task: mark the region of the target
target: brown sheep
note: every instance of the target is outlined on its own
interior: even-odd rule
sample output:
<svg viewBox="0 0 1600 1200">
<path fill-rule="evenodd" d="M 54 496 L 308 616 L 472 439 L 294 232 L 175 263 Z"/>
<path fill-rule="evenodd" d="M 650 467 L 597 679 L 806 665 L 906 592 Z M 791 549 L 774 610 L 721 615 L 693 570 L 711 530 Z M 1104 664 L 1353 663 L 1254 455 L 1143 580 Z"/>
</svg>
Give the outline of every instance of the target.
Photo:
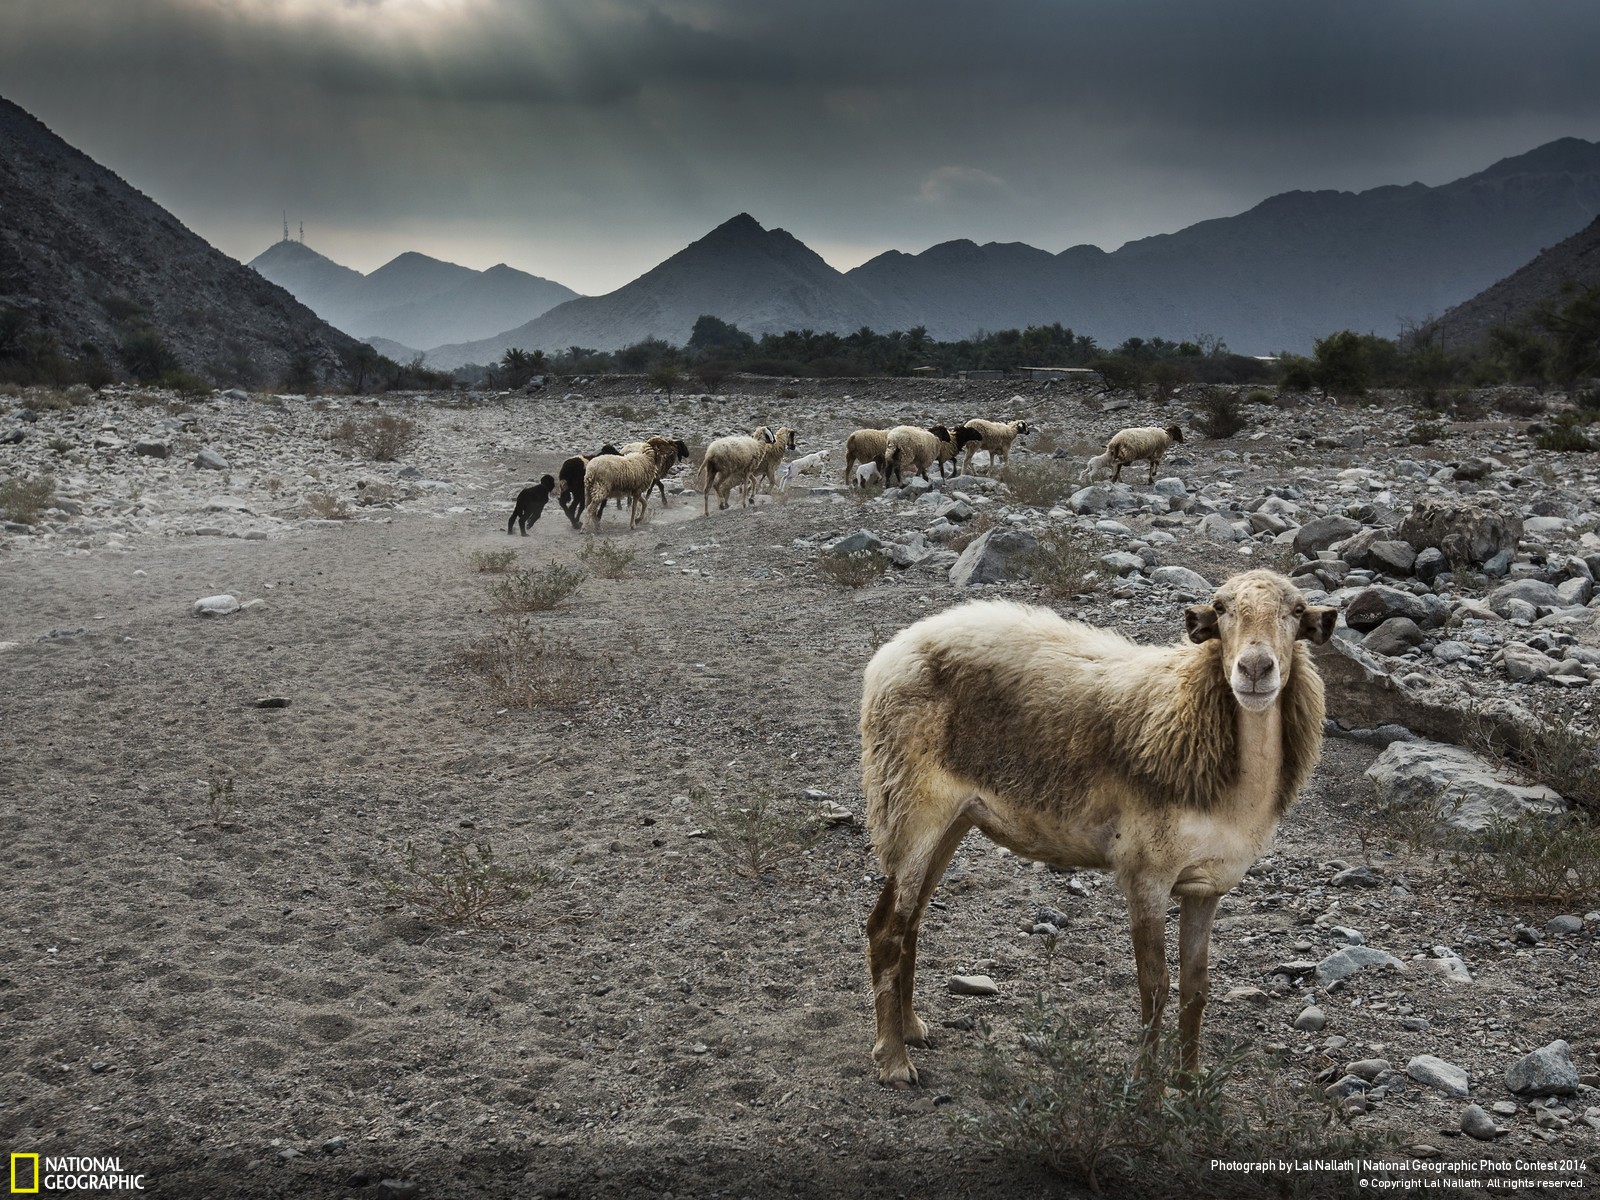
<svg viewBox="0 0 1600 1200">
<path fill-rule="evenodd" d="M 883 1084 L 905 1086 L 919 1081 L 905 1045 L 925 1045 L 929 1031 L 912 1006 L 918 927 L 929 898 L 964 835 L 973 828 L 1020 855 L 1059 866 L 1111 870 L 1128 901 L 1147 1054 L 1155 1047 L 1170 982 L 1165 959 L 1165 912 L 1171 896 L 1180 900 L 1180 1044 L 1183 1069 L 1198 1067 L 1198 1036 L 1209 987 L 1207 960 L 1212 919 L 1220 897 L 1240 881 L 1299 791 L 1321 752 L 1323 685 L 1302 642 L 1323 643 L 1333 631 L 1336 609 L 1310 606 L 1287 578 L 1259 569 L 1234 577 L 1185 615 L 1188 644 L 1149 648 L 1039 608 L 1004 602 L 974 602 L 919 621 L 881 648 L 865 670 L 860 726 L 868 826 L 887 879 L 866 926 L 878 1034 L 873 1054 Z"/>
</svg>

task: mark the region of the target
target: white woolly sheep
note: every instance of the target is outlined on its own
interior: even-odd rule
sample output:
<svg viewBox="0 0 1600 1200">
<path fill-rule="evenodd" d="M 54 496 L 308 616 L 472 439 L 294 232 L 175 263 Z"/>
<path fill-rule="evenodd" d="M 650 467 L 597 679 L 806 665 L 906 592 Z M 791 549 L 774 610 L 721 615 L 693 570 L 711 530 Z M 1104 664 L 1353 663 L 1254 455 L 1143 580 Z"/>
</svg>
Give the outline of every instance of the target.
<svg viewBox="0 0 1600 1200">
<path fill-rule="evenodd" d="M 941 478 L 943 475 L 943 461 L 940 457 L 941 447 L 954 445 L 949 429 L 937 424 L 926 429 L 905 425 L 897 426 L 889 431 L 884 456 L 884 475 L 886 482 L 892 478 L 903 484 L 907 468 L 928 481 L 928 466 L 940 461 Z"/>
<path fill-rule="evenodd" d="M 635 527 L 643 516 L 649 492 L 658 479 L 662 463 L 676 451 L 672 439 L 653 437 L 645 443 L 646 449 L 618 456 L 606 455 L 591 459 L 585 471 L 584 486 L 591 532 L 596 530 L 607 499 L 613 496 L 627 495 L 630 499 L 630 529 Z"/>
<path fill-rule="evenodd" d="M 785 452 L 797 449 L 796 433 L 785 425 L 776 431 L 771 442 L 763 445 L 751 473 L 746 500 L 752 504 L 758 477 L 764 479 L 769 492 L 775 489 L 777 471 Z"/>
<path fill-rule="evenodd" d="M 1259 570 L 1235 576 L 1184 615 L 1189 644 L 1147 648 L 1111 632 L 1064 620 L 1048 609 L 997 601 L 966 604 L 911 625 L 878 651 L 865 670 L 860 725 L 867 824 L 887 880 L 866 925 L 877 1029 L 873 1055 L 883 1084 L 903 1086 L 919 1082 L 905 1044 L 926 1044 L 928 1028 L 912 1009 L 918 926 L 931 894 L 966 833 L 974 828 L 1023 857 L 1061 867 L 1111 870 L 1128 901 L 1147 1056 L 1157 1043 L 1169 982 L 1165 956 L 1165 914 L 1171 896 L 1179 900 L 1181 1066 L 1192 1073 L 1198 1066 L 1198 1037 L 1207 996 L 1210 927 L 1220 897 L 1239 882 L 1300 790 L 1321 752 L 1324 687 L 1301 640 L 1322 643 L 1333 631 L 1337 609 L 1310 606 L 1291 582 L 1274 572 Z"/>
<path fill-rule="evenodd" d="M 867 461 L 856 465 L 851 483 L 855 486 L 865 487 L 882 483 L 882 473 L 877 461 Z"/>
<path fill-rule="evenodd" d="M 663 439 L 671 442 L 671 452 L 660 462 L 654 486 L 659 489 L 663 508 L 669 507 L 664 486 L 664 478 L 679 462 L 687 461 L 690 455 L 689 446 L 681 439 Z M 648 450 L 648 442 L 637 442 L 624 445 L 620 451 L 625 454 Z"/>
<path fill-rule="evenodd" d="M 962 472 L 970 473 L 974 455 L 980 450 L 987 451 L 990 457 L 990 471 L 998 463 L 1003 465 L 1008 463 L 1010 450 L 1015 437 L 1033 432 L 1027 422 L 1023 420 L 1001 423 L 975 418 L 966 422 L 961 428 L 976 436 L 965 440 L 965 460 Z"/>
<path fill-rule="evenodd" d="M 846 438 L 844 478 L 847 483 L 852 480 L 852 469 L 859 463 L 873 462 L 877 464 L 881 473 L 887 448 L 888 430 L 862 428 L 854 431 Z"/>
<path fill-rule="evenodd" d="M 719 510 L 728 508 L 728 495 L 735 486 L 743 487 L 743 503 L 754 503 L 754 476 L 768 462 L 780 461 L 784 450 L 794 446 L 794 433 L 785 427 L 776 434 L 766 426 L 760 426 L 749 435 L 732 435 L 716 439 L 707 447 L 697 480 L 704 496 L 704 513 L 708 516 L 710 495 L 714 489 L 719 497 Z"/>
<path fill-rule="evenodd" d="M 1184 442 L 1180 426 L 1173 425 L 1164 429 L 1157 427 L 1139 427 L 1123 429 L 1111 438 L 1104 453 L 1093 457 L 1089 460 L 1081 478 L 1084 483 L 1091 482 L 1102 469 L 1108 466 L 1114 467 L 1113 482 L 1119 482 L 1121 469 L 1135 461 L 1146 460 L 1149 464 L 1149 482 L 1154 483 L 1159 465 L 1172 444 Z"/>
</svg>

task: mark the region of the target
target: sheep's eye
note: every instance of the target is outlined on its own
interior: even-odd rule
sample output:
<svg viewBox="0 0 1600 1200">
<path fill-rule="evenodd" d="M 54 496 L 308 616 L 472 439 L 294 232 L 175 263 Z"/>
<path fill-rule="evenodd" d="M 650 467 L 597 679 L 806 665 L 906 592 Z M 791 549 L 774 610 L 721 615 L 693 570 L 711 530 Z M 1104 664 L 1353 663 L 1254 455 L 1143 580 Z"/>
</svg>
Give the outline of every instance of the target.
<svg viewBox="0 0 1600 1200">
<path fill-rule="evenodd" d="M 1227 612 L 1227 608 L 1225 602 L 1218 600 L 1213 603 L 1214 611 L 1221 616 Z"/>
<path fill-rule="evenodd" d="M 1302 617 L 1307 610 L 1305 604 L 1296 604 L 1292 610 L 1292 615 L 1297 618 Z"/>
</svg>

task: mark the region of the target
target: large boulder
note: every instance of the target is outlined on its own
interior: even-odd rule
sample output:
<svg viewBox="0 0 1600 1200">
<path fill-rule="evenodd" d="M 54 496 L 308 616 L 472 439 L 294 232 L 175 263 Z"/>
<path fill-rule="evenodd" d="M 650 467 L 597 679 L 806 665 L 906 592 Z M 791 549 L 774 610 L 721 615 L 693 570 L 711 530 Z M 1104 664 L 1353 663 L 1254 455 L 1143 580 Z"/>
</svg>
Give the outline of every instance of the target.
<svg viewBox="0 0 1600 1200">
<path fill-rule="evenodd" d="M 1390 587 L 1380 585 L 1366 588 L 1351 599 L 1344 614 L 1346 624 L 1353 629 L 1370 632 L 1392 618 L 1403 617 L 1421 626 L 1431 623 L 1429 610 L 1415 595 Z"/>
<path fill-rule="evenodd" d="M 1361 523 L 1345 516 L 1330 515 L 1313 519 L 1300 527 L 1293 538 L 1293 548 L 1299 553 L 1313 558 L 1318 551 L 1323 550 L 1360 532 L 1362 528 Z"/>
<path fill-rule="evenodd" d="M 1498 500 L 1430 496 L 1419 499 L 1400 525 L 1399 536 L 1418 552 L 1430 547 L 1440 549 L 1448 559 L 1483 566 L 1500 555 L 1514 555 L 1523 531 L 1522 519 L 1508 506 Z"/>
<path fill-rule="evenodd" d="M 1506 1071 L 1506 1087 L 1514 1094 L 1526 1097 L 1537 1097 L 1570 1094 L 1577 1091 L 1580 1083 L 1579 1073 L 1571 1058 L 1570 1047 L 1566 1041 L 1559 1039 L 1523 1057 Z"/>
<path fill-rule="evenodd" d="M 1375 783 L 1381 804 L 1402 809 L 1424 808 L 1430 810 L 1440 831 L 1469 836 L 1483 831 L 1496 816 L 1513 819 L 1532 813 L 1559 813 L 1566 808 L 1558 792 L 1541 785 L 1525 786 L 1497 776 L 1495 766 L 1465 748 L 1432 742 L 1392 742 L 1365 773 Z"/>
<path fill-rule="evenodd" d="M 1536 608 L 1550 609 L 1564 606 L 1555 585 L 1536 579 L 1524 578 L 1501 585 L 1488 595 L 1487 604 L 1498 615 L 1509 618 L 1513 615 L 1510 605 L 1512 601 L 1520 600 Z"/>
<path fill-rule="evenodd" d="M 1024 563 L 1026 557 L 1038 549 L 1038 540 L 1030 533 L 1007 527 L 996 527 L 985 532 L 967 547 L 950 570 L 950 581 L 958 586 L 994 583 L 1016 578 L 1026 573 Z"/>
</svg>

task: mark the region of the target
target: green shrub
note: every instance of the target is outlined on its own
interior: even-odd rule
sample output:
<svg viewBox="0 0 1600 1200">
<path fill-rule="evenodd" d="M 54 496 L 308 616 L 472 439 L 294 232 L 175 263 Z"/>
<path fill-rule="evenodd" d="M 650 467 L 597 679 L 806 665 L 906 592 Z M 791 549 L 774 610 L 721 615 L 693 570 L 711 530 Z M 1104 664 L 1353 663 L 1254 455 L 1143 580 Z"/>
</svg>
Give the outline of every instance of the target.
<svg viewBox="0 0 1600 1200">
<path fill-rule="evenodd" d="M 19 524 L 34 525 L 39 522 L 42 512 L 53 502 L 55 491 L 55 479 L 48 475 L 42 475 L 32 479 L 13 478 L 0 483 L 0 514 Z"/>
<path fill-rule="evenodd" d="M 1256 388 L 1247 392 L 1244 398 L 1247 404 L 1272 405 L 1276 398 L 1273 392 L 1261 388 Z"/>
<path fill-rule="evenodd" d="M 1248 426 L 1248 419 L 1236 394 L 1223 388 L 1211 388 L 1206 391 L 1199 405 L 1200 411 L 1194 420 L 1194 426 L 1207 438 L 1217 440 L 1230 438 Z"/>
<path fill-rule="evenodd" d="M 1538 449 L 1555 452 L 1587 452 L 1598 449 L 1585 432 L 1574 422 L 1559 422 L 1554 425 L 1546 428 L 1536 436 L 1535 443 Z"/>
<path fill-rule="evenodd" d="M 888 556 L 876 550 L 860 550 L 847 553 L 824 552 L 818 557 L 817 572 L 828 581 L 844 587 L 858 588 L 881 579 L 891 564 Z"/>
<path fill-rule="evenodd" d="M 1020 464 L 1008 464 L 1001 475 L 1016 503 L 1033 507 L 1052 508 L 1074 492 L 1078 485 L 1068 472 L 1049 461 L 1031 462 Z"/>
<path fill-rule="evenodd" d="M 1418 420 L 1408 435 L 1408 441 L 1415 445 L 1431 445 L 1446 433 L 1445 426 L 1442 421 L 1432 420 Z"/>
<path fill-rule="evenodd" d="M 579 560 L 601 577 L 619 579 L 626 577 L 636 556 L 636 550 L 624 550 L 612 542 L 599 539 L 590 539 L 579 553 Z"/>
<path fill-rule="evenodd" d="M 481 573 L 500 573 L 509 569 L 516 559 L 517 553 L 514 549 L 489 550 L 479 549 L 469 553 L 469 563 L 474 571 Z"/>
<path fill-rule="evenodd" d="M 1085 541 L 1064 532 L 1052 538 L 1042 539 L 1038 548 L 1027 556 L 1025 567 L 1028 578 L 1039 585 L 1049 595 L 1061 598 L 1074 597 L 1094 590 L 1099 584 L 1100 567 L 1097 554 Z"/>
<path fill-rule="evenodd" d="M 525 924 L 524 907 L 533 896 L 551 887 L 559 878 L 554 872 L 534 865 L 508 865 L 496 859 L 492 844 L 486 840 L 472 844 L 446 843 L 427 853 L 408 841 L 399 866 L 382 884 L 391 901 L 415 910 L 427 922 L 455 927 L 473 926 L 492 929 Z"/>
<path fill-rule="evenodd" d="M 515 612 L 547 611 L 554 608 L 576 590 L 583 581 L 585 573 L 581 569 L 564 566 L 553 561 L 544 569 L 522 569 L 490 585 L 489 592 L 502 611 Z"/>
<path fill-rule="evenodd" d="M 691 812 L 703 828 L 701 833 L 731 859 L 738 874 L 753 878 L 770 870 L 781 862 L 803 855 L 815 845 L 826 832 L 826 825 L 816 814 L 780 806 L 768 792 L 758 791 L 742 801 L 726 802 L 715 800 L 701 787 L 690 791 Z"/>
</svg>

